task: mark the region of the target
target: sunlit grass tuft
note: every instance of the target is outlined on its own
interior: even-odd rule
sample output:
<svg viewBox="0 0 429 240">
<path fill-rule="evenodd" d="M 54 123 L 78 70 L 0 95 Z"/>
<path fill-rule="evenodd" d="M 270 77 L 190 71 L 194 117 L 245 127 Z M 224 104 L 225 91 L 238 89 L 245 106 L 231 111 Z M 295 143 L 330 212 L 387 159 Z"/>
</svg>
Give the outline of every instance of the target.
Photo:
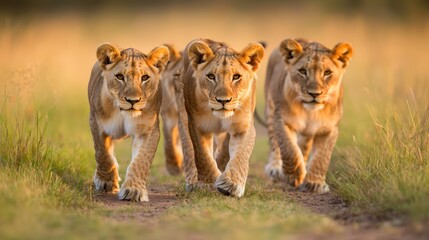
<svg viewBox="0 0 429 240">
<path fill-rule="evenodd" d="M 32 228 L 27 227 L 30 225 L 35 228 L 49 228 L 50 221 L 38 221 L 42 219 L 46 219 L 46 215 L 53 215 L 58 217 L 70 210 L 77 208 L 83 210 L 91 207 L 90 190 L 86 176 L 88 172 L 86 165 L 74 160 L 80 153 L 72 155 L 55 148 L 45 134 L 48 121 L 48 115 L 41 113 L 29 114 L 25 112 L 25 117 L 19 110 L 19 102 L 14 109 L 3 105 L 0 117 L 0 160 L 0 206 L 0 233 L 5 234 L 21 229 L 22 236 L 26 236 Z"/>
<path fill-rule="evenodd" d="M 369 139 L 365 144 L 347 151 L 343 160 L 338 162 L 337 170 L 330 178 L 335 185 L 339 194 L 359 209 L 381 215 L 393 213 L 409 216 L 415 219 L 429 219 L 429 168 L 429 107 L 424 109 L 408 105 L 401 110 L 392 110 L 381 116 L 373 116 L 374 125 L 373 134 L 373 139 Z"/>
</svg>

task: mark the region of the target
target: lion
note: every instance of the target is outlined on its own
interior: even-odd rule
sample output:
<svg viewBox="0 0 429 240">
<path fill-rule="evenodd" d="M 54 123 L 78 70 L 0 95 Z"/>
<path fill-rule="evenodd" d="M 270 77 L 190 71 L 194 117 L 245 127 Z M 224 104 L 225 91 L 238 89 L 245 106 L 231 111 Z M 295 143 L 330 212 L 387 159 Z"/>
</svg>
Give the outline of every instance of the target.
<svg viewBox="0 0 429 240">
<path fill-rule="evenodd" d="M 285 39 L 271 55 L 268 64 L 265 85 L 266 106 L 265 111 L 271 150 L 268 162 L 265 168 L 266 174 L 275 180 L 286 179 L 291 186 L 298 187 L 302 191 L 324 193 L 329 191 L 329 187 L 325 181 L 332 152 L 338 136 L 338 126 L 343 113 L 343 92 L 342 77 L 353 53 L 352 46 L 348 43 L 338 43 L 332 50 L 317 42 L 310 42 L 300 39 Z"/>
<path fill-rule="evenodd" d="M 255 131 L 253 119 L 253 113 L 255 106 L 256 71 L 264 55 L 264 47 L 258 43 L 251 43 L 239 53 L 224 43 L 205 39 L 198 39 L 190 42 L 185 49 L 183 56 L 183 65 L 179 80 L 175 86 L 179 115 L 179 130 L 183 148 L 186 189 L 189 191 L 193 189 L 199 181 L 213 183 L 219 192 L 225 195 L 239 198 L 243 196 L 248 173 L 249 161 L 255 141 Z M 220 148 L 227 148 L 229 158 L 222 173 L 214 159 L 213 146 L 213 136 L 219 134 L 224 134 Z"/>
<path fill-rule="evenodd" d="M 90 126 L 94 144 L 96 164 L 96 168 L 94 176 L 94 184 L 96 190 L 118 193 L 119 199 L 140 202 L 149 201 L 146 187 L 146 183 L 149 171 L 160 137 L 158 116 L 160 111 L 162 95 L 160 77 L 169 59 L 169 52 L 167 47 L 161 46 L 154 49 L 147 55 L 133 48 L 121 49 L 109 43 L 99 45 L 96 54 L 98 61 L 94 64 L 91 74 L 88 87 L 88 95 L 90 107 Z M 118 163 L 114 155 L 114 142 L 129 136 L 133 136 L 132 151 L 132 159 L 127 169 L 125 180 L 119 189 Z"/>
<path fill-rule="evenodd" d="M 171 44 L 164 44 L 164 46 L 168 47 L 170 55 L 170 59 L 162 75 L 162 96 L 163 94 L 161 109 L 161 115 L 163 122 L 164 149 L 164 153 L 166 161 L 166 168 L 169 174 L 174 175 L 178 175 L 182 173 L 183 169 L 183 158 L 181 142 L 179 137 L 178 120 L 178 114 L 179 116 L 176 100 L 174 85 L 174 81 L 179 81 L 178 78 L 182 65 L 182 54 Z"/>
<path fill-rule="evenodd" d="M 166 169 L 170 175 L 180 175 L 183 171 L 183 156 L 181 142 L 179 134 L 178 121 L 178 110 L 175 93 L 175 82 L 180 81 L 179 77 L 182 64 L 182 53 L 177 50 L 172 44 L 164 44 L 164 46 L 168 47 L 170 54 L 170 59 L 162 75 L 162 88 L 163 94 L 161 109 L 161 115 L 163 122 L 164 152 L 166 163 Z M 219 133 L 214 135 L 213 148 L 213 155 L 216 160 L 218 168 L 222 171 L 225 169 L 227 161 L 229 160 L 228 148 L 223 145 L 228 143 L 228 133 Z"/>
</svg>

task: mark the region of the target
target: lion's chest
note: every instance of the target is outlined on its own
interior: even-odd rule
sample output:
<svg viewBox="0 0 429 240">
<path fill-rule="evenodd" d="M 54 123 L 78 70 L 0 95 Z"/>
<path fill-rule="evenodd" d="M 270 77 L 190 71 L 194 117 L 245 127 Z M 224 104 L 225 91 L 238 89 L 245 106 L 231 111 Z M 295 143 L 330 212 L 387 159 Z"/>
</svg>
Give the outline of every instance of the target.
<svg viewBox="0 0 429 240">
<path fill-rule="evenodd" d="M 198 129 L 204 132 L 219 133 L 223 132 L 228 131 L 231 125 L 231 119 L 221 119 L 215 116 L 214 116 L 210 113 L 211 114 L 206 114 L 201 116 L 197 116 L 196 119 L 198 121 L 196 121 Z"/>
<path fill-rule="evenodd" d="M 337 123 L 336 116 L 326 116 L 317 112 L 313 112 L 307 113 L 305 112 L 300 114 L 294 115 L 290 115 L 285 118 L 288 125 L 292 127 L 296 132 L 302 135 L 312 136 L 325 133 L 330 131 L 335 127 Z"/>
<path fill-rule="evenodd" d="M 118 113 L 113 115 L 111 118 L 103 120 L 100 122 L 100 126 L 105 133 L 114 139 L 118 139 L 132 135 L 135 130 L 135 122 L 132 118 L 124 116 L 119 112 Z"/>
</svg>

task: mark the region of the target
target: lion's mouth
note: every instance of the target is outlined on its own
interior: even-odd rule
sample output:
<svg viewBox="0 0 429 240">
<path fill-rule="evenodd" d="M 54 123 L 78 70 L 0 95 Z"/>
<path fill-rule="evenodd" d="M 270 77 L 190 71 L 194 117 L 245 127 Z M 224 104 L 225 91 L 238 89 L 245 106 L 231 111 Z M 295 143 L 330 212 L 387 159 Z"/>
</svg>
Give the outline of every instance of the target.
<svg viewBox="0 0 429 240">
<path fill-rule="evenodd" d="M 121 114 L 123 114 L 125 116 L 132 118 L 134 118 L 142 115 L 142 110 L 139 110 L 132 107 L 132 108 L 125 109 L 123 108 L 118 108 L 121 110 Z"/>
<path fill-rule="evenodd" d="M 227 109 L 224 107 L 223 107 L 219 109 L 213 109 L 212 107 L 212 111 L 221 111 L 219 112 L 228 111 L 235 111 L 232 109 Z"/>
<path fill-rule="evenodd" d="M 222 119 L 226 119 L 234 115 L 235 113 L 234 109 L 231 109 L 221 108 L 219 109 L 212 109 L 212 113 L 213 115 L 218 117 Z"/>
<path fill-rule="evenodd" d="M 324 104 L 324 102 L 319 102 L 314 99 L 311 101 L 307 101 L 303 100 L 302 102 L 305 104 Z"/>
<path fill-rule="evenodd" d="M 118 108 L 122 111 L 141 111 L 141 110 L 133 108 L 131 108 L 125 109 L 120 107 Z"/>
</svg>

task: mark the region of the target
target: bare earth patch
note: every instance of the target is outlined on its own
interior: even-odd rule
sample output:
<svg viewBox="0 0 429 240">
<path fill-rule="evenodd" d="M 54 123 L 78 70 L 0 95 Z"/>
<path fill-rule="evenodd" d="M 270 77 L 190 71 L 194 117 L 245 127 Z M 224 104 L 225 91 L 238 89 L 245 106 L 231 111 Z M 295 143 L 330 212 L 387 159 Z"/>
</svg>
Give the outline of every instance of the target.
<svg viewBox="0 0 429 240">
<path fill-rule="evenodd" d="M 94 196 L 94 200 L 105 209 L 112 212 L 107 218 L 118 221 L 129 220 L 137 220 L 143 223 L 156 223 L 157 217 L 164 213 L 169 207 L 176 205 L 178 201 L 176 193 L 174 193 L 175 188 L 167 185 L 159 185 L 153 184 L 148 188 L 149 202 L 140 203 L 125 201 L 121 201 L 118 199 L 117 194 L 110 194 L 98 192 Z"/>
</svg>

